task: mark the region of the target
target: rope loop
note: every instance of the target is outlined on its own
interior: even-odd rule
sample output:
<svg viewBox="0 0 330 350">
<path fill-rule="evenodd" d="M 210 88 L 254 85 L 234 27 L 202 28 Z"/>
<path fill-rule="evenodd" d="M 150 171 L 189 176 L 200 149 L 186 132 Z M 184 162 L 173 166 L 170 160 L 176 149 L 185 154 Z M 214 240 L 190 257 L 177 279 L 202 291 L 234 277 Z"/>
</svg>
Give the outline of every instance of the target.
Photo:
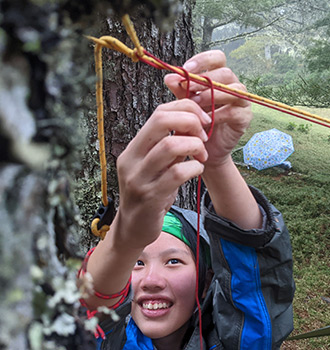
<svg viewBox="0 0 330 350">
<path fill-rule="evenodd" d="M 110 226 L 108 225 L 104 225 L 99 229 L 98 230 L 97 224 L 98 224 L 100 220 L 99 218 L 96 218 L 92 221 L 91 226 L 91 230 L 93 234 L 97 237 L 98 237 L 102 240 L 104 239 L 106 235 L 110 228 Z"/>
</svg>

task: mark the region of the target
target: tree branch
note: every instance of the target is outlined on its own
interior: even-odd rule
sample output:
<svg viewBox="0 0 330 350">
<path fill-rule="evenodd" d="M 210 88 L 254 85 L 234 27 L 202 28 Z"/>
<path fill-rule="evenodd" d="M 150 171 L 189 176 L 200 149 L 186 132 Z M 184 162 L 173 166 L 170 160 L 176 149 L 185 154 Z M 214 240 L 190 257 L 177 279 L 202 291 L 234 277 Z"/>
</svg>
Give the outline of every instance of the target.
<svg viewBox="0 0 330 350">
<path fill-rule="evenodd" d="M 233 37 L 215 41 L 211 42 L 206 45 L 208 48 L 231 41 L 234 41 L 252 34 L 254 34 L 272 25 L 281 19 L 281 17 L 278 17 L 269 23 L 257 29 L 252 31 L 239 34 Z"/>
</svg>

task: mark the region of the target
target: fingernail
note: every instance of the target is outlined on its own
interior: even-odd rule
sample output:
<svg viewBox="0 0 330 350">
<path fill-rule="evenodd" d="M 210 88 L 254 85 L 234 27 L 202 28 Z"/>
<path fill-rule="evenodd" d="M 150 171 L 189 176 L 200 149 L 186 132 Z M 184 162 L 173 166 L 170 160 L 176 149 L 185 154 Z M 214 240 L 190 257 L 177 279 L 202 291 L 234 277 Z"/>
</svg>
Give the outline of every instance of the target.
<svg viewBox="0 0 330 350">
<path fill-rule="evenodd" d="M 182 88 L 186 90 L 187 88 L 187 82 L 188 81 L 184 80 L 179 83 L 181 87 Z"/>
<path fill-rule="evenodd" d="M 190 98 L 191 100 L 197 103 L 200 103 L 201 101 L 201 96 L 198 95 L 200 94 L 194 94 L 196 95 L 192 95 Z"/>
<path fill-rule="evenodd" d="M 208 141 L 208 137 L 207 134 L 204 129 L 202 129 L 201 136 L 201 138 L 203 142 L 207 142 Z"/>
<path fill-rule="evenodd" d="M 203 120 L 206 124 L 210 124 L 212 121 L 212 119 L 206 112 L 202 111 L 202 116 Z"/>
<path fill-rule="evenodd" d="M 183 66 L 183 68 L 187 70 L 188 71 L 193 71 L 196 67 L 197 69 L 197 62 L 193 61 L 190 61 L 186 62 Z"/>
</svg>

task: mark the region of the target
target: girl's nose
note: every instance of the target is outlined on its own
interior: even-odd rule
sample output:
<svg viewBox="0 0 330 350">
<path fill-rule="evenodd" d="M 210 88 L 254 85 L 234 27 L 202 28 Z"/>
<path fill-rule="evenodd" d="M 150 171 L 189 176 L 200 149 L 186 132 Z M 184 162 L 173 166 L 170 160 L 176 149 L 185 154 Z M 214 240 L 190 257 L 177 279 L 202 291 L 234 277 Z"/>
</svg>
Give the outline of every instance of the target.
<svg viewBox="0 0 330 350">
<path fill-rule="evenodd" d="M 166 286 L 166 279 L 161 270 L 161 269 L 156 268 L 156 266 L 151 266 L 145 269 L 145 273 L 142 277 L 140 286 L 144 291 L 148 290 L 152 291 L 157 290 L 163 290 Z"/>
</svg>

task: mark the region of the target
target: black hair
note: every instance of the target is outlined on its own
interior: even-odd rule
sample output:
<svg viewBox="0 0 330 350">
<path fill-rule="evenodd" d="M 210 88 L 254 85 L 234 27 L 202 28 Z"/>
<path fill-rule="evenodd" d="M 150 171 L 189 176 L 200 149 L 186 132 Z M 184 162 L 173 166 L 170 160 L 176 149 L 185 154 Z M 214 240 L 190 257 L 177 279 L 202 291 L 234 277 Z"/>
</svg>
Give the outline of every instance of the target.
<svg viewBox="0 0 330 350">
<path fill-rule="evenodd" d="M 197 233 L 190 223 L 185 219 L 181 213 L 174 211 L 170 209 L 170 212 L 177 217 L 180 221 L 182 225 L 182 233 L 189 243 L 190 247 L 189 247 L 193 254 L 196 262 L 197 242 Z M 198 292 L 199 300 L 201 301 L 206 282 L 206 278 L 208 269 L 207 260 L 207 252 L 205 246 L 202 242 L 203 238 L 199 238 L 201 242 L 199 252 L 199 263 L 198 288 Z"/>
</svg>

